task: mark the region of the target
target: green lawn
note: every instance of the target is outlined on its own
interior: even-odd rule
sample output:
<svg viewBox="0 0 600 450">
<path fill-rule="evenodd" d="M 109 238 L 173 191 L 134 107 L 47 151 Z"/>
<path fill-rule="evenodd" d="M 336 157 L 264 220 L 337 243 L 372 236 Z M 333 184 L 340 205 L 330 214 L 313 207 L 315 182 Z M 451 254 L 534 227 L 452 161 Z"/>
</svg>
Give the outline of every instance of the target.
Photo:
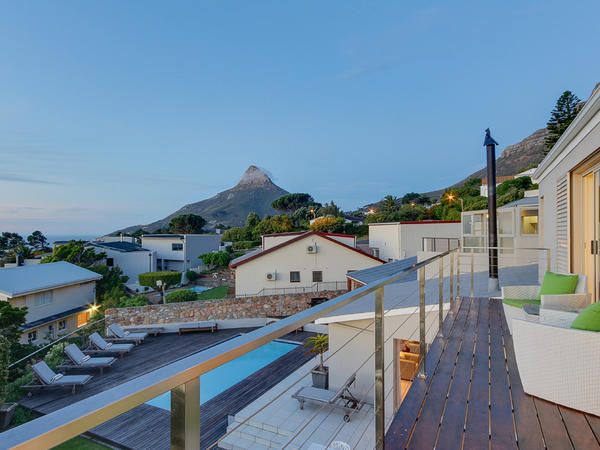
<svg viewBox="0 0 600 450">
<path fill-rule="evenodd" d="M 219 286 L 202 292 L 198 294 L 197 299 L 200 300 L 216 299 L 220 299 L 224 298 L 228 296 L 228 290 L 229 290 L 228 286 Z"/>
<path fill-rule="evenodd" d="M 103 445 L 85 438 L 81 437 L 76 437 L 59 445 L 53 448 L 55 450 L 106 450 L 110 448 Z"/>
</svg>

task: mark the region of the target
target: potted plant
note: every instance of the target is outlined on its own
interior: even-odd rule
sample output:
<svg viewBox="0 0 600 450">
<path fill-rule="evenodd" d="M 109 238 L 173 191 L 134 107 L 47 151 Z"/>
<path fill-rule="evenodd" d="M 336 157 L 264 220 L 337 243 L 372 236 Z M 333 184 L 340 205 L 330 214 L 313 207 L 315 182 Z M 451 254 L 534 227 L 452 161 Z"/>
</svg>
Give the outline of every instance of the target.
<svg viewBox="0 0 600 450">
<path fill-rule="evenodd" d="M 6 403 L 6 400 L 8 392 L 9 364 L 10 350 L 10 342 L 8 338 L 0 334 L 0 430 L 4 430 L 9 426 L 18 403 Z"/>
<path fill-rule="evenodd" d="M 312 375 L 313 387 L 323 389 L 328 389 L 328 368 L 324 364 L 324 359 L 323 354 L 328 350 L 328 335 L 322 334 L 318 334 L 311 337 L 306 340 L 304 345 L 309 348 L 311 353 L 317 354 L 319 357 L 319 365 L 312 370 Z"/>
</svg>

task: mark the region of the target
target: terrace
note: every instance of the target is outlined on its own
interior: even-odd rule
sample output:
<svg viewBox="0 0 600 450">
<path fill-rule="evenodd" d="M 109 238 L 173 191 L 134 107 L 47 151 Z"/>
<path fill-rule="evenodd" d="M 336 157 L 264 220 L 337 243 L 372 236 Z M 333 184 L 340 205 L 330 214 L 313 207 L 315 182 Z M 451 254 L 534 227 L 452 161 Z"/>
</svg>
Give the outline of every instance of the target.
<svg viewBox="0 0 600 450">
<path fill-rule="evenodd" d="M 300 313 L 238 337 L 169 360 L 161 368 L 132 375 L 111 388 L 90 391 L 84 400 L 72 398 L 72 404 L 52 409 L 52 402 L 65 403 L 64 396 L 49 401 L 48 415 L 3 434 L 1 448 L 48 448 L 84 432 L 113 437 L 125 434 L 139 441 L 122 439 L 119 444 L 132 448 L 179 448 L 289 448 L 326 449 L 338 441 L 355 448 L 599 448 L 600 419 L 526 395 L 521 385 L 511 339 L 499 300 L 487 294 L 486 254 L 451 250 Z M 341 362 L 351 365 L 342 371 L 346 377 L 354 370 L 358 376 L 354 389 L 360 397 L 360 409 L 349 413 L 351 421 L 345 422 L 343 409 L 328 405 L 307 405 L 302 411 L 291 395 L 303 386 L 308 386 L 312 364 L 305 352 L 288 355 L 223 394 L 222 403 L 234 405 L 217 421 L 212 420 L 213 399 L 199 405 L 199 376 L 274 339 L 280 338 L 304 325 L 337 313 L 363 311 L 366 304 L 373 314 L 362 323 L 346 327 L 353 335 L 333 345 L 330 327 L 330 350 L 326 357 L 332 379 Z M 500 282 L 530 285 L 548 265 L 548 251 L 501 253 Z M 418 340 L 424 356 L 419 366 L 419 375 L 411 381 L 399 380 L 392 345 L 397 338 Z M 148 400 L 170 390 L 172 408 L 153 415 L 146 413 Z M 372 347 L 365 350 L 356 343 L 370 335 Z M 396 403 L 397 386 L 403 390 Z M 394 329 L 397 318 L 402 318 L 401 324 Z M 44 400 L 36 408 L 46 408 Z"/>
</svg>

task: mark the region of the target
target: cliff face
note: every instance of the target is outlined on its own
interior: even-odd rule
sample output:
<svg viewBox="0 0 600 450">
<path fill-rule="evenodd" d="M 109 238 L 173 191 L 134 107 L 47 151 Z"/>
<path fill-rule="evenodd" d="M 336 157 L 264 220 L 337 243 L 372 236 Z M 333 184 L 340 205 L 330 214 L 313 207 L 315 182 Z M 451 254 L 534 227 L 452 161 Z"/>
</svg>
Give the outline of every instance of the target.
<svg viewBox="0 0 600 450">
<path fill-rule="evenodd" d="M 233 187 L 210 198 L 186 205 L 164 218 L 148 224 L 131 226 L 118 231 L 123 232 L 133 232 L 140 228 L 148 232 L 153 232 L 161 228 L 166 228 L 172 218 L 184 214 L 194 214 L 199 215 L 206 219 L 209 227 L 218 224 L 222 224 L 230 226 L 238 226 L 243 225 L 247 216 L 251 212 L 256 212 L 260 217 L 277 213 L 270 205 L 274 200 L 288 193 L 273 182 L 266 172 L 252 164 L 244 173 L 237 184 Z"/>
</svg>

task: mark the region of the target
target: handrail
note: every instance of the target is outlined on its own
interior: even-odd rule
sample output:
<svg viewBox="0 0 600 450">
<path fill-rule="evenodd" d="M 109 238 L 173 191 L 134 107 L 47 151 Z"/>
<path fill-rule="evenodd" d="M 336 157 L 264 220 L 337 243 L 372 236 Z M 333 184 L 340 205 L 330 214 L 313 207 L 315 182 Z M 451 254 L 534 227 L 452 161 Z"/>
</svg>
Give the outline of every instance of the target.
<svg viewBox="0 0 600 450">
<path fill-rule="evenodd" d="M 36 354 L 48 348 L 53 346 L 57 343 L 79 332 L 83 329 L 104 321 L 105 321 L 105 316 L 95 321 L 88 323 L 65 335 L 64 335 L 57 339 L 39 348 L 33 352 L 12 363 L 8 367 L 9 369 L 30 358 Z"/>
<path fill-rule="evenodd" d="M 388 285 L 403 279 L 426 266 L 458 251 L 454 249 L 434 256 L 387 277 L 344 294 L 338 297 L 266 326 L 174 362 L 142 375 L 134 379 L 7 431 L 2 434 L 1 449 L 33 449 L 53 447 L 136 407 L 163 393 L 195 380 L 203 374 L 284 335 L 293 331 L 323 316 L 370 294 L 378 291 Z"/>
</svg>

